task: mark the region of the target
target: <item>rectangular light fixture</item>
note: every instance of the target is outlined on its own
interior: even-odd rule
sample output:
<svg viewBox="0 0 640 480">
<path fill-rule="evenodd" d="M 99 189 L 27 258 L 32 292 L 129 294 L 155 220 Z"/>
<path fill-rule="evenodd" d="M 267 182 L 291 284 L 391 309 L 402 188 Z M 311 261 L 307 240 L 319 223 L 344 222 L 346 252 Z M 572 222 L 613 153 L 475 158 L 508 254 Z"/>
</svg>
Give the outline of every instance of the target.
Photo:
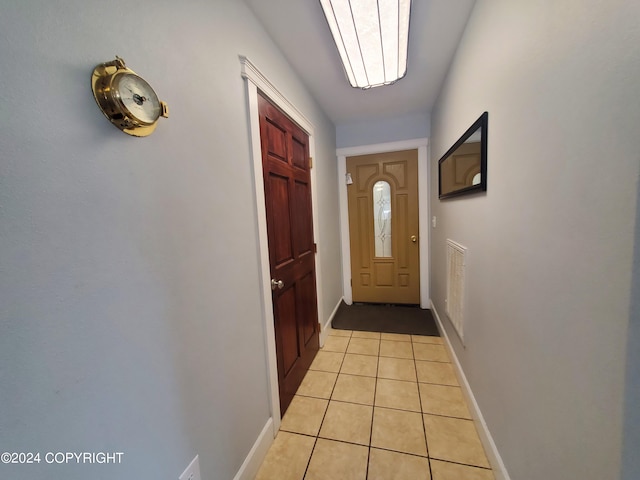
<svg viewBox="0 0 640 480">
<path fill-rule="evenodd" d="M 378 86 L 391 84 L 404 76 L 407 70 L 408 37 L 411 0 L 319 0 L 323 9 L 350 83 L 353 87 L 365 89 Z"/>
</svg>

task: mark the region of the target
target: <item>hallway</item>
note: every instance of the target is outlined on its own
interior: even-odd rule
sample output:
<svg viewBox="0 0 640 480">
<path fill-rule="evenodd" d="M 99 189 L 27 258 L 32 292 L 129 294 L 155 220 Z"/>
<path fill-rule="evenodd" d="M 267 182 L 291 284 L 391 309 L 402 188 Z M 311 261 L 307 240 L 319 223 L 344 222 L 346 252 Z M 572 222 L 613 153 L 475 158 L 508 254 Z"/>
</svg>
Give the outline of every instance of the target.
<svg viewBox="0 0 640 480">
<path fill-rule="evenodd" d="M 442 338 L 436 337 L 339 330 L 332 330 L 306 376 L 282 421 L 280 430 L 257 475 L 256 480 L 472 480 L 494 480 L 493 474 L 479 439 Z"/>
</svg>

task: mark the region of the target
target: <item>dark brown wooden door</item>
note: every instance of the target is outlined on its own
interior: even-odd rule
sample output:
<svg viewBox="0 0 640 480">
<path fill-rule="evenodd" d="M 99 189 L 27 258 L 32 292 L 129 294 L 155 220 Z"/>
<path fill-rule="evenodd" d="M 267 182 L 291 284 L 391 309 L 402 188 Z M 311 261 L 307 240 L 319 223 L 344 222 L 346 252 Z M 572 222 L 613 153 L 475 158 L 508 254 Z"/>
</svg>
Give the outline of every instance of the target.
<svg viewBox="0 0 640 480">
<path fill-rule="evenodd" d="M 312 219 L 308 135 L 265 98 L 259 95 L 259 113 L 270 264 L 272 287 L 281 414 L 285 412 L 319 348 L 315 266 L 315 250 Z"/>
</svg>

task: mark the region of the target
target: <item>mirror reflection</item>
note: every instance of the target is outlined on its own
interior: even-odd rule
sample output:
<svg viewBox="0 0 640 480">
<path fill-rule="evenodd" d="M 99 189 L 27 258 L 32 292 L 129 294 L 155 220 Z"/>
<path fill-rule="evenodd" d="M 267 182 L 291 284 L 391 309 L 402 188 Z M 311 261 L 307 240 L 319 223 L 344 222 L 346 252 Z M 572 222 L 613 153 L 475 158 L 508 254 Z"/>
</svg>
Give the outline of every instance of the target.
<svg viewBox="0 0 640 480">
<path fill-rule="evenodd" d="M 486 135 L 488 114 L 485 112 L 467 131 L 442 158 L 439 162 L 439 199 L 486 189 Z"/>
</svg>

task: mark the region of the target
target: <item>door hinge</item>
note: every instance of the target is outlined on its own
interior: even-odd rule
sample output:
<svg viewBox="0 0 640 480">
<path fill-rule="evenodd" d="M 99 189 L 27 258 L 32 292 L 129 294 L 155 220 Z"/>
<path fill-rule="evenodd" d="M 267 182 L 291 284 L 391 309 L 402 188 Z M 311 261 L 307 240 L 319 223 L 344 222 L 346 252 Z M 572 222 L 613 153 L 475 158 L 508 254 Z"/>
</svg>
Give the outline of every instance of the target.
<svg viewBox="0 0 640 480">
<path fill-rule="evenodd" d="M 309 169 L 312 169 L 313 167 L 313 158 L 311 157 L 309 157 Z"/>
<path fill-rule="evenodd" d="M 317 253 L 317 243 L 315 243 L 313 244 L 314 252 L 315 253 Z"/>
<path fill-rule="evenodd" d="M 318 333 L 321 333 L 322 331 L 322 325 L 319 321 L 318 323 Z"/>
<path fill-rule="evenodd" d="M 353 283 L 352 279 L 350 279 L 350 280 L 350 284 L 352 287 Z"/>
</svg>

